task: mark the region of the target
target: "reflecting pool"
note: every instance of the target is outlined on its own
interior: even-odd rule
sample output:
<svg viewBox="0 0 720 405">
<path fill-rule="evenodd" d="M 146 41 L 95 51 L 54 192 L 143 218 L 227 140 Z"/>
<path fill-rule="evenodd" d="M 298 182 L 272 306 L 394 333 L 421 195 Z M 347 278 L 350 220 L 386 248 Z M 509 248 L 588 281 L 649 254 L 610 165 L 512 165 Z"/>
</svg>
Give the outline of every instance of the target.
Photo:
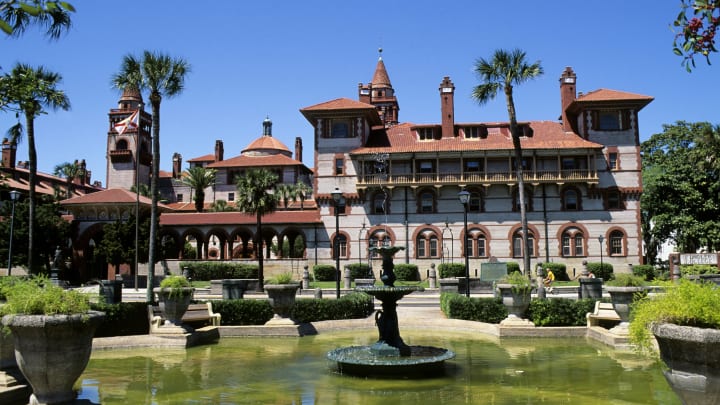
<svg viewBox="0 0 720 405">
<path fill-rule="evenodd" d="M 501 339 L 460 332 L 439 333 L 403 328 L 403 337 L 407 344 L 440 346 L 456 352 L 455 359 L 447 361 L 445 376 L 407 380 L 367 379 L 339 375 L 330 371 L 326 353 L 336 347 L 372 344 L 377 338 L 376 332 L 368 330 L 330 333 L 300 338 L 224 338 L 218 344 L 187 349 L 150 349 L 95 351 L 82 378 L 79 398 L 87 403 L 104 404 L 329 404 L 333 405 L 362 404 L 374 405 L 431 404 L 680 404 L 679 400 L 665 381 L 659 364 L 630 352 L 618 351 L 584 339 Z"/>
</svg>

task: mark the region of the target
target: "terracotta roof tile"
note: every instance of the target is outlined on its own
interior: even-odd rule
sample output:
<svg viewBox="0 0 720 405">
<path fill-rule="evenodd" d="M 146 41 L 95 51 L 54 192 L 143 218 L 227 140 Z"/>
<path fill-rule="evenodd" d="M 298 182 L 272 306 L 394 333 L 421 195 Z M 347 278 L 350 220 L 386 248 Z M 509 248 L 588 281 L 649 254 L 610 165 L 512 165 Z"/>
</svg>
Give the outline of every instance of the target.
<svg viewBox="0 0 720 405">
<path fill-rule="evenodd" d="M 72 198 L 60 201 L 60 204 L 64 206 L 90 205 L 99 204 L 135 204 L 136 200 L 136 194 L 128 190 L 124 189 L 112 188 L 114 189 L 109 189 Z M 151 205 L 151 199 L 141 195 L 139 200 L 141 205 L 147 206 Z M 162 204 L 157 205 L 164 209 L 169 208 Z"/>
<path fill-rule="evenodd" d="M 601 88 L 581 95 L 577 97 L 576 101 L 584 102 L 587 101 L 616 101 L 620 100 L 637 101 L 645 101 L 649 102 L 655 99 L 649 96 L 614 90 Z"/>
<path fill-rule="evenodd" d="M 336 110 L 356 110 L 360 109 L 371 110 L 375 111 L 375 107 L 373 105 L 346 98 L 340 98 L 333 100 L 329 101 L 318 104 L 301 109 L 300 111 L 313 111 Z"/>
<path fill-rule="evenodd" d="M 205 155 L 187 160 L 188 163 L 203 162 L 214 162 L 215 160 L 215 155 L 213 154 L 208 154 L 206 155 Z"/>
<path fill-rule="evenodd" d="M 222 168 L 241 167 L 264 166 L 301 166 L 304 164 L 287 156 L 278 154 L 279 155 L 250 156 L 242 155 L 207 165 L 208 168 Z"/>
<path fill-rule="evenodd" d="M 277 150 L 282 152 L 286 152 L 290 153 L 290 151 L 286 145 L 285 145 L 279 140 L 271 136 L 262 136 L 255 140 L 246 148 L 241 152 L 244 153 L 249 151 L 258 150 Z"/>
<path fill-rule="evenodd" d="M 160 224 L 163 226 L 181 226 L 204 225 L 222 225 L 226 224 L 241 225 L 256 225 L 256 215 L 239 212 L 222 212 L 186 213 L 163 213 L 160 218 Z M 263 216 L 262 220 L 263 224 L 285 224 L 289 223 L 298 224 L 321 224 L 320 215 L 319 210 L 304 210 L 302 211 L 292 210 L 290 211 L 277 211 Z"/>
</svg>

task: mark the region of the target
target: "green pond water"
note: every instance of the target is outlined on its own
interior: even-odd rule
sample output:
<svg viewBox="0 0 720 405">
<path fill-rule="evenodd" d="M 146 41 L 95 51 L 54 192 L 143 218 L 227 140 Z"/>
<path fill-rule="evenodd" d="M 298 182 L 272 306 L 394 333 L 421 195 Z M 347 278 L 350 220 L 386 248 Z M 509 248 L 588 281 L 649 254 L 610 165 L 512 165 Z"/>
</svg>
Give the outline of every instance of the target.
<svg viewBox="0 0 720 405">
<path fill-rule="evenodd" d="M 300 338 L 224 338 L 219 344 L 186 349 L 148 349 L 95 351 L 80 381 L 79 400 L 97 404 L 321 404 L 339 405 L 358 404 L 378 405 L 423 404 L 680 404 L 679 400 L 666 382 L 658 363 L 630 352 L 618 351 L 582 338 L 564 339 L 503 339 L 453 332 L 446 334 L 416 330 L 405 330 L 402 334 L 406 344 L 444 347 L 454 351 L 457 358 L 447 361 L 445 376 L 427 379 L 368 379 L 338 375 L 331 371 L 325 354 L 340 346 L 373 344 L 378 337 L 375 331 L 340 332 Z"/>
</svg>

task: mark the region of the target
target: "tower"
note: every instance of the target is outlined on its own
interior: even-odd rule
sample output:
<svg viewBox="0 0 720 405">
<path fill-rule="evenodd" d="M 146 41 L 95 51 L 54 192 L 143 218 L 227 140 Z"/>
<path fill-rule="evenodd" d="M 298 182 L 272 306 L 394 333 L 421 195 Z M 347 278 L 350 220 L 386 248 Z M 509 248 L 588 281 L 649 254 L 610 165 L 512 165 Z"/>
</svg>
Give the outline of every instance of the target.
<svg viewBox="0 0 720 405">
<path fill-rule="evenodd" d="M 380 54 L 371 83 L 364 85 L 361 82 L 358 86 L 359 90 L 359 101 L 375 106 L 385 126 L 388 127 L 395 125 L 399 122 L 399 105 L 382 58 L 382 47 L 378 50 Z"/>
<path fill-rule="evenodd" d="M 152 159 L 150 130 L 151 124 L 151 115 L 144 111 L 142 96 L 140 92 L 134 89 L 125 89 L 118 103 L 118 107 L 110 110 L 109 115 L 109 125 L 107 133 L 107 171 L 106 188 L 116 188 L 131 189 L 136 183 L 149 185 Z"/>
</svg>

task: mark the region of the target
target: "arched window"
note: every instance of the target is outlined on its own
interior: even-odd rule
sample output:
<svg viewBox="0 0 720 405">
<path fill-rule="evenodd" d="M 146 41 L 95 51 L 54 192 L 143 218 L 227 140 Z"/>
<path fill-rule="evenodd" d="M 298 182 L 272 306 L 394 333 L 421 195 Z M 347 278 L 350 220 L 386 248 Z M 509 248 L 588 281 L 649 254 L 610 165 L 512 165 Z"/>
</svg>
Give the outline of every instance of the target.
<svg viewBox="0 0 720 405">
<path fill-rule="evenodd" d="M 563 189 L 561 201 L 562 205 L 562 209 L 566 211 L 573 211 L 580 210 L 581 208 L 580 194 L 578 190 L 574 188 L 568 188 L 564 190 Z"/>
<path fill-rule="evenodd" d="M 518 258 L 524 256 L 523 251 L 523 243 L 522 230 L 518 229 L 513 235 L 512 242 L 512 250 L 513 256 Z M 535 257 L 535 241 L 533 233 L 529 231 L 528 239 L 529 253 L 531 257 Z"/>
<path fill-rule="evenodd" d="M 440 256 L 439 245 L 439 238 L 433 230 L 429 229 L 426 229 L 419 233 L 416 239 L 416 258 L 437 258 Z"/>
<path fill-rule="evenodd" d="M 469 229 L 467 238 L 464 245 L 464 250 L 465 254 L 469 257 L 480 258 L 487 257 L 487 240 L 485 234 L 481 230 L 477 229 Z"/>
<path fill-rule="evenodd" d="M 127 140 L 123 139 L 121 139 L 116 142 L 116 150 L 127 150 L 128 148 L 128 144 Z"/>
<path fill-rule="evenodd" d="M 584 235 L 578 228 L 569 228 L 564 231 L 561 238 L 562 248 L 562 257 L 578 257 L 585 256 Z"/>
<path fill-rule="evenodd" d="M 622 231 L 616 230 L 611 232 L 609 238 L 609 242 L 610 256 L 626 256 L 626 242 L 625 235 Z"/>
<path fill-rule="evenodd" d="M 335 240 L 337 244 L 337 248 L 333 245 L 333 251 L 332 255 L 333 259 L 337 259 L 336 253 L 337 255 L 338 253 L 340 258 L 344 258 L 348 257 L 348 248 L 347 238 L 344 234 L 340 234 L 336 236 Z"/>
<path fill-rule="evenodd" d="M 390 246 L 392 243 L 391 236 L 383 229 L 378 229 L 371 233 L 368 239 L 368 249 L 374 247 Z M 371 257 L 379 257 L 379 253 L 375 252 Z"/>
</svg>

